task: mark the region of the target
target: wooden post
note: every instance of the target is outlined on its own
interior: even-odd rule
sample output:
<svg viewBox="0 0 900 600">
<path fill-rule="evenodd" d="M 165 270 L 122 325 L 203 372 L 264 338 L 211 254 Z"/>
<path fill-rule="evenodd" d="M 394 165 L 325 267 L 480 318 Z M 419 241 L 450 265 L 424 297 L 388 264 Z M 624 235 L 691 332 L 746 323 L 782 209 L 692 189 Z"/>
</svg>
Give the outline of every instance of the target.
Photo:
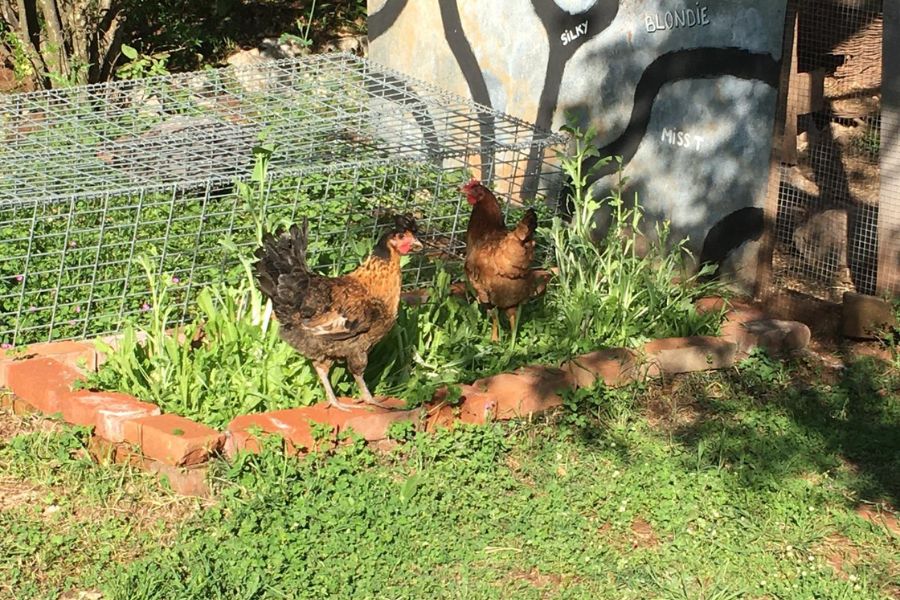
<svg viewBox="0 0 900 600">
<path fill-rule="evenodd" d="M 775 231 L 781 175 L 781 163 L 786 153 L 790 154 L 790 145 L 786 148 L 788 128 L 793 137 L 791 141 L 796 155 L 796 115 L 794 116 L 792 129 L 787 127 L 789 83 L 791 78 L 791 73 L 796 71 L 797 0 L 787 0 L 784 34 L 782 45 L 781 72 L 775 110 L 769 172 L 764 210 L 764 230 L 760 240 L 756 281 L 754 293 L 755 298 L 762 300 L 769 296 L 772 277 L 772 263 L 776 238 Z"/>
<path fill-rule="evenodd" d="M 878 216 L 878 238 L 879 242 L 877 288 L 879 293 L 900 295 L 900 2 L 893 0 L 884 4 L 882 103 L 880 142 L 880 192 Z"/>
</svg>

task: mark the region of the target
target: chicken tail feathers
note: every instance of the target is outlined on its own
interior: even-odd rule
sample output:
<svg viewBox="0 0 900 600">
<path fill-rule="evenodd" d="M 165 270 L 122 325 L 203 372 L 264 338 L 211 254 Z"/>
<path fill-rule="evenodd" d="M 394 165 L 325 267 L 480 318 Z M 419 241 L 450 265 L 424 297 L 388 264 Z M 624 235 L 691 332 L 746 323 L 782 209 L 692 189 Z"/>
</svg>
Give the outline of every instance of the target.
<svg viewBox="0 0 900 600">
<path fill-rule="evenodd" d="M 537 216 L 534 209 L 528 209 L 523 217 L 517 224 L 514 235 L 523 242 L 531 241 L 534 237 L 537 226 Z"/>
<path fill-rule="evenodd" d="M 300 228 L 295 223 L 287 233 L 283 233 L 277 237 L 268 232 L 264 234 L 262 246 L 256 250 L 255 255 L 258 260 L 254 264 L 254 268 L 260 290 L 275 302 L 287 300 L 287 298 L 278 298 L 286 293 L 285 282 L 295 292 L 297 287 L 304 287 L 311 275 L 306 259 L 306 252 L 308 240 L 308 224 L 305 217 Z"/>
</svg>

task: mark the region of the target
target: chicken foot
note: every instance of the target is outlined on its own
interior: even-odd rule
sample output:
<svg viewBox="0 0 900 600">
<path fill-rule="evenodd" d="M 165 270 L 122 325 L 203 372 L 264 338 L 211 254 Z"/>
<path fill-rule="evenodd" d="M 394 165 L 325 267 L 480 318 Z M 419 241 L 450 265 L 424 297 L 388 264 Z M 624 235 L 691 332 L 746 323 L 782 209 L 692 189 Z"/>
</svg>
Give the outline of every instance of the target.
<svg viewBox="0 0 900 600">
<path fill-rule="evenodd" d="M 365 403 L 384 408 L 390 408 L 385 404 L 375 399 L 369 390 L 363 376 L 359 374 L 352 374 L 359 387 L 361 398 Z"/>
<path fill-rule="evenodd" d="M 328 405 L 340 410 L 346 411 L 350 411 L 353 407 L 350 405 L 339 402 L 335 395 L 328 376 L 331 365 L 315 362 L 314 361 L 313 366 L 325 389 Z"/>
</svg>

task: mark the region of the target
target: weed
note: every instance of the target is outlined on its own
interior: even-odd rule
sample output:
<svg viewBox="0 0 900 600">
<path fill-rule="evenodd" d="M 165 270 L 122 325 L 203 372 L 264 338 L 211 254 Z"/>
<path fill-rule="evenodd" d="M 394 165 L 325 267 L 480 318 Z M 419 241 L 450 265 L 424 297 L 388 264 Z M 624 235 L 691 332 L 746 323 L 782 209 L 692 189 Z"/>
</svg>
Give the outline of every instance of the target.
<svg viewBox="0 0 900 600">
<path fill-rule="evenodd" d="M 549 289 L 549 301 L 573 340 L 600 340 L 609 345 L 631 345 L 651 337 L 680 336 L 715 330 L 721 317 L 717 314 L 698 314 L 693 303 L 700 296 L 722 292 L 718 285 L 700 282 L 712 272 L 713 267 L 703 266 L 698 273 L 688 274 L 686 239 L 670 244 L 668 225 L 664 222 L 656 225 L 649 237 L 645 237 L 642 208 L 637 204 L 626 206 L 620 194 L 624 183 L 621 177 L 609 198 L 597 200 L 588 181 L 591 174 L 583 169 L 586 159 L 597 157 L 597 148 L 592 144 L 593 130 L 581 133 L 570 128 L 575 149 L 573 156 L 561 158 L 562 167 L 572 184 L 570 224 L 556 217 L 547 231 L 559 274 Z M 605 232 L 596 230 L 598 213 L 609 214 L 609 229 Z M 595 163 L 596 170 L 612 159 L 604 158 Z M 644 252 L 638 251 L 638 241 L 647 246 Z"/>
<path fill-rule="evenodd" d="M 140 52 L 133 47 L 122 43 L 121 52 L 129 61 L 116 68 L 116 74 L 118 78 L 127 80 L 132 79 L 141 79 L 149 77 L 168 75 L 169 73 L 167 66 L 169 56 L 169 52 L 160 52 L 148 55 Z"/>
</svg>

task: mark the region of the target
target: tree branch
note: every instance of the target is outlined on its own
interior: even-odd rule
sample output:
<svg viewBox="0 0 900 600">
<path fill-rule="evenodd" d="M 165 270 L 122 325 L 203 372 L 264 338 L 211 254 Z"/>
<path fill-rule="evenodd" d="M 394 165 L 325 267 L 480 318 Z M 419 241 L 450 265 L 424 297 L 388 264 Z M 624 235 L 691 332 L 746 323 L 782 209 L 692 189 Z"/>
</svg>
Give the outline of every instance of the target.
<svg viewBox="0 0 900 600">
<path fill-rule="evenodd" d="M 33 3 L 26 5 L 25 0 L 17 0 L 17 12 L 19 28 L 18 38 L 31 65 L 35 82 L 44 87 L 48 87 L 48 81 L 46 77 L 47 66 L 40 51 L 40 26 L 36 11 Z"/>
<path fill-rule="evenodd" d="M 104 0 L 100 5 L 106 7 L 106 11 L 103 15 L 98 28 L 97 37 L 99 72 L 99 80 L 104 81 L 112 77 L 114 67 L 120 55 L 122 31 L 121 3 L 111 0 Z"/>
<path fill-rule="evenodd" d="M 55 60 L 58 71 L 64 77 L 68 77 L 70 73 L 70 68 L 62 25 L 57 8 L 55 0 L 38 0 L 38 4 L 43 15 L 50 43 L 47 50 Z M 48 56 L 45 56 L 45 62 L 51 63 Z"/>
<path fill-rule="evenodd" d="M 13 32 L 20 30 L 20 26 L 19 21 L 15 14 L 11 3 L 7 0 L 0 0 L 0 16 L 9 26 Z"/>
</svg>

